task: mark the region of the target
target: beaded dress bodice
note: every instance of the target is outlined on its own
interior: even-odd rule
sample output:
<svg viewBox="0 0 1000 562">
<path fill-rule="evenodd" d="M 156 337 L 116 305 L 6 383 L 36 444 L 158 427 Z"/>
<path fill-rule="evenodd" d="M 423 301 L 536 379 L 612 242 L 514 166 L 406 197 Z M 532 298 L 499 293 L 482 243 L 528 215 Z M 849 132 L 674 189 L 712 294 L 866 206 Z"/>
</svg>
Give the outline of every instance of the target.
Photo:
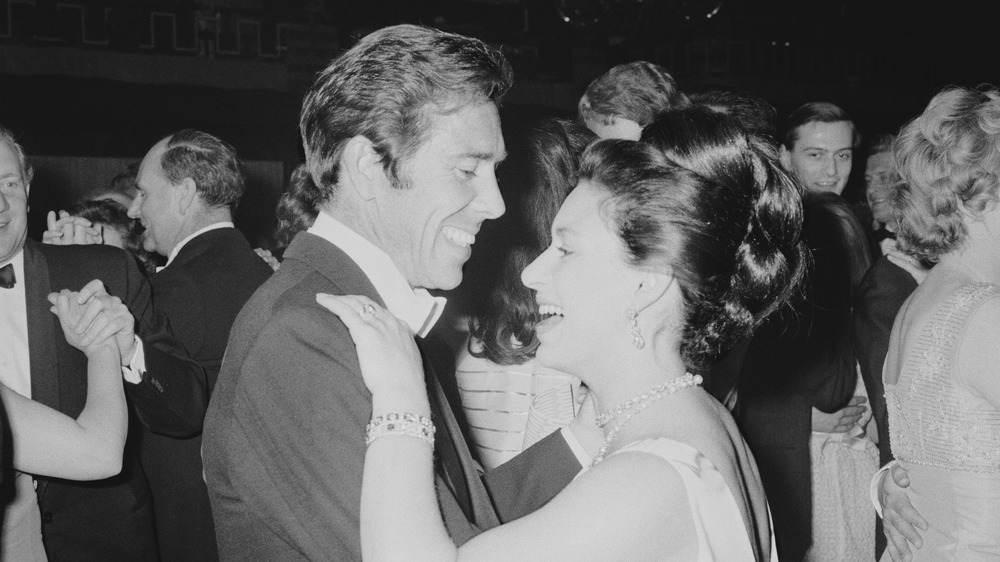
<svg viewBox="0 0 1000 562">
<path fill-rule="evenodd" d="M 906 358 L 896 384 L 885 384 L 892 452 L 897 459 L 916 464 L 960 471 L 1000 473 L 1000 411 L 970 390 L 957 376 L 957 353 L 971 315 L 983 302 L 1000 295 L 1000 286 L 987 283 L 977 283 L 961 287 L 940 305 L 920 334 L 919 338 Z"/>
</svg>

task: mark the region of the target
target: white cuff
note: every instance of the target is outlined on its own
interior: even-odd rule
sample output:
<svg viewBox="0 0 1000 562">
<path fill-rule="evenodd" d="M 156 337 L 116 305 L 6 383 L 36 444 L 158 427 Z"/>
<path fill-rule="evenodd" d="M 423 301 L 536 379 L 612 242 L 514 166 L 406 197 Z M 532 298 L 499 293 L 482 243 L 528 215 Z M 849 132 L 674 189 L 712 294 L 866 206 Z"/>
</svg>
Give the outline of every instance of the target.
<svg viewBox="0 0 1000 562">
<path fill-rule="evenodd" d="M 559 431 L 576 458 L 581 465 L 581 471 L 592 463 L 592 457 L 588 454 L 586 450 L 580 443 L 571 430 L 566 427 L 562 427 Z"/>
<path fill-rule="evenodd" d="M 146 371 L 144 348 L 141 340 L 136 334 L 135 339 L 135 350 L 133 356 L 128 365 L 122 367 L 122 374 L 125 381 L 134 384 L 141 383 L 143 376 Z"/>
<path fill-rule="evenodd" d="M 890 471 L 892 467 L 899 463 L 895 459 L 878 470 L 874 475 L 870 484 L 870 500 L 880 519 L 883 516 L 882 509 L 879 499 L 879 489 L 883 479 L 884 475 Z"/>
</svg>

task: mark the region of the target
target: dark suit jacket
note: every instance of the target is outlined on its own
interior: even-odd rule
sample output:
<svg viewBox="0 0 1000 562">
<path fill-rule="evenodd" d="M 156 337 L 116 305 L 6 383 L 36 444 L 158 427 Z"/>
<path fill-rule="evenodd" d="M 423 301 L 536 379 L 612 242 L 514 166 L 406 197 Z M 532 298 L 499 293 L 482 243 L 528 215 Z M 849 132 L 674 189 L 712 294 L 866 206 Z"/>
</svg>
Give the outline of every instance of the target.
<svg viewBox="0 0 1000 562">
<path fill-rule="evenodd" d="M 179 372 L 146 362 L 149 369 L 141 384 L 126 384 L 126 390 L 144 426 L 141 439 L 140 458 L 152 491 L 157 535 L 162 561 L 216 560 L 218 556 L 212 516 L 202 473 L 200 432 L 209 400 L 224 356 L 230 328 L 241 308 L 273 271 L 252 249 L 241 232 L 231 227 L 207 231 L 186 243 L 169 266 L 150 277 L 157 313 L 165 315 L 173 335 L 191 358 L 205 369 L 194 374 Z"/>
<path fill-rule="evenodd" d="M 87 361 L 85 355 L 68 344 L 46 298 L 48 293 L 64 289 L 78 290 L 92 279 L 102 279 L 109 293 L 122 299 L 139 319 L 140 329 L 150 332 L 150 289 L 131 256 L 117 249 L 106 246 L 49 246 L 28 240 L 24 249 L 24 261 L 32 392 L 32 399 L 73 417 L 78 416 L 86 403 Z M 135 457 L 133 443 L 126 446 L 122 473 L 110 479 L 94 482 L 72 482 L 58 479 L 39 477 L 37 491 L 42 518 L 42 533 L 49 560 L 157 560 L 157 555 L 148 485 Z"/>
<path fill-rule="evenodd" d="M 771 507 L 780 560 L 801 560 L 811 543 L 812 486 L 809 444 L 811 432 L 811 411 L 812 407 L 829 412 L 842 408 L 854 393 L 856 382 L 855 358 L 850 338 L 851 304 L 855 288 L 867 269 L 870 258 L 863 227 L 845 202 L 838 195 L 806 195 L 804 202 L 803 238 L 812 252 L 813 260 L 802 296 L 793 305 L 770 316 L 753 337 L 746 353 L 738 385 L 738 401 L 734 414 L 756 458 Z M 846 241 L 853 238 L 860 243 L 858 248 L 850 248 Z"/>
<path fill-rule="evenodd" d="M 870 269 L 861 282 L 856 299 L 852 323 L 854 344 L 873 416 L 878 428 L 880 462 L 883 466 L 893 459 L 889 441 L 888 418 L 882 379 L 883 366 L 888 350 L 889 339 L 895 318 L 905 301 L 917 287 L 917 283 L 909 273 L 894 264 L 885 257 L 880 257 Z"/>
<path fill-rule="evenodd" d="M 371 415 L 371 396 L 364 385 L 353 341 L 344 324 L 314 301 L 316 293 L 363 294 L 380 303 L 377 292 L 356 264 L 335 246 L 309 233 L 300 233 L 288 248 L 280 270 L 256 292 L 232 328 L 228 351 L 205 422 L 204 449 L 205 474 L 223 560 L 360 560 L 359 522 L 365 427 Z M 452 410 L 431 367 L 424 361 L 433 416 L 437 427 L 437 489 L 443 518 L 453 538 L 461 544 L 480 531 L 498 524 L 498 517 Z M 496 470 L 491 481 L 506 493 L 539 495 L 528 500 L 514 495 L 500 511 L 514 517 L 524 514 L 517 509 L 545 501 L 561 489 L 580 468 L 578 463 L 564 461 L 572 454 L 559 437 L 529 448 L 528 457 L 564 459 L 552 463 L 519 461 Z M 552 474 L 569 464 L 574 468 L 556 476 Z M 545 482 L 555 489 L 539 490 L 537 482 Z M 508 496 L 495 495 L 502 503 Z"/>
<path fill-rule="evenodd" d="M 896 315 L 909 295 L 916 289 L 917 284 L 911 275 L 891 262 L 884 256 L 876 261 L 862 280 L 856 296 L 852 322 L 853 341 L 873 416 L 878 430 L 880 462 L 882 466 L 893 460 L 889 439 L 888 418 L 882 378 L 883 363 L 887 355 L 889 339 Z M 876 559 L 880 558 L 886 546 L 881 519 L 877 519 L 874 531 L 876 535 Z"/>
</svg>

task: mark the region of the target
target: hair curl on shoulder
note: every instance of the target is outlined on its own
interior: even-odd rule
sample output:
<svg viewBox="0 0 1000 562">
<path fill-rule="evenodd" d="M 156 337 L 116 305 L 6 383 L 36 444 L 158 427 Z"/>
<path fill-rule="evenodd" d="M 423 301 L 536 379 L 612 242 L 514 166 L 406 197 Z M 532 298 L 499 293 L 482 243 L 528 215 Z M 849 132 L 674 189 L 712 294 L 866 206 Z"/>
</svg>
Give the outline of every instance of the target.
<svg viewBox="0 0 1000 562">
<path fill-rule="evenodd" d="M 278 222 L 275 233 L 275 242 L 279 248 L 286 248 L 294 237 L 300 232 L 308 229 L 315 221 L 323 196 L 322 192 L 313 184 L 307 164 L 300 164 L 292 173 L 285 191 L 280 198 L 276 210 Z"/>
<path fill-rule="evenodd" d="M 1000 181 L 1000 91 L 991 85 L 978 88 L 949 87 L 934 96 L 923 113 L 903 127 L 895 144 L 894 154 L 902 181 L 897 187 L 891 199 L 893 217 L 898 221 L 897 239 L 901 250 L 930 262 L 936 262 L 943 255 L 959 247 L 968 235 L 967 216 L 977 217 L 991 205 L 997 204 Z"/>
</svg>

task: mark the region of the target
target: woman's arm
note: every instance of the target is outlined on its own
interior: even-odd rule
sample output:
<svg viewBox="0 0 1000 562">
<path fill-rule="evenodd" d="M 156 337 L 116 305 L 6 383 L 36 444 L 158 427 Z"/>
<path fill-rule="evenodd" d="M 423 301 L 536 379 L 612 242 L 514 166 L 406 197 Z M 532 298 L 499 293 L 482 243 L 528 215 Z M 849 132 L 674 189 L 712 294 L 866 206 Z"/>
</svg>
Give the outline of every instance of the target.
<svg viewBox="0 0 1000 562">
<path fill-rule="evenodd" d="M 652 455 L 626 454 L 614 456 L 568 485 L 566 490 L 536 512 L 475 537 L 459 549 L 448 535 L 438 505 L 433 467 L 433 450 L 425 440 L 391 431 L 372 440 L 366 452 L 361 502 L 361 539 L 363 558 L 369 560 L 540 559 L 664 559 L 676 554 L 676 560 L 692 559 L 695 530 L 683 481 L 673 468 Z M 382 307 L 362 313 L 369 301 L 358 297 L 319 295 L 317 301 L 341 317 L 356 343 L 362 374 L 373 395 L 373 419 L 393 413 L 429 416 L 430 412 L 419 354 L 409 330 Z"/>
<path fill-rule="evenodd" d="M 78 480 L 91 480 L 107 478 L 121 472 L 122 452 L 127 432 L 127 414 L 121 377 L 119 349 L 112 335 L 83 347 L 81 340 L 90 330 L 100 330 L 104 323 L 98 319 L 77 331 L 76 325 L 83 315 L 83 307 L 76 303 L 75 293 L 64 291 L 57 296 L 50 296 L 68 342 L 85 353 L 88 359 L 87 403 L 76 420 L 46 406 L 28 399 L 0 384 L 0 392 L 9 420 L 13 442 L 14 468 L 33 474 Z"/>
</svg>

